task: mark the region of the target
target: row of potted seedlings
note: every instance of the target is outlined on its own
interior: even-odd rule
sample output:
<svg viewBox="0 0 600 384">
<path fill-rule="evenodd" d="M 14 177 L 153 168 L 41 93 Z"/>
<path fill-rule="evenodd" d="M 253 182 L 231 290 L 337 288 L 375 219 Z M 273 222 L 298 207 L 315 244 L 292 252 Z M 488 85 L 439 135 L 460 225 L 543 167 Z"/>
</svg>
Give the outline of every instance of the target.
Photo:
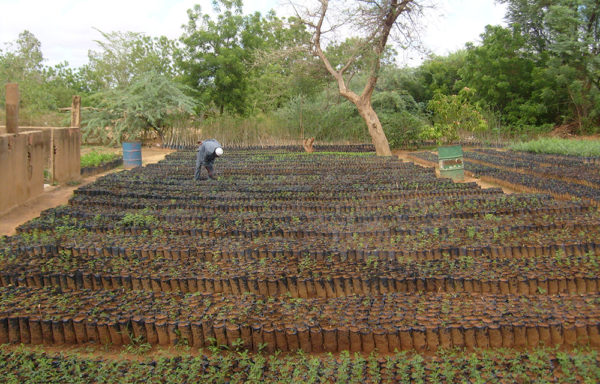
<svg viewBox="0 0 600 384">
<path fill-rule="evenodd" d="M 524 152 L 504 151 L 497 151 L 489 149 L 474 149 L 464 153 L 467 157 L 503 166 L 519 169 L 528 172 L 578 183 L 587 183 L 592 186 L 600 187 L 600 164 L 585 158 L 573 156 L 538 154 Z"/>
<path fill-rule="evenodd" d="M 482 238 L 481 232 L 492 231 L 496 232 L 534 230 L 542 231 L 551 229 L 568 228 L 575 232 L 596 226 L 600 223 L 600 215 L 596 210 L 565 203 L 553 207 L 531 204 L 529 212 L 507 210 L 500 201 L 496 210 L 489 209 L 478 212 L 455 207 L 460 201 L 450 200 L 431 206 L 417 203 L 414 207 L 404 205 L 364 214 L 350 214 L 334 213 L 312 214 L 289 212 L 285 214 L 236 212 L 221 215 L 217 218 L 213 215 L 177 214 L 173 212 L 147 209 L 140 212 L 132 210 L 114 213 L 97 208 L 89 209 L 82 207 L 64 207 L 46 211 L 40 217 L 17 228 L 17 233 L 56 233 L 57 228 L 75 228 L 86 232 L 136 234 L 164 231 L 170 235 L 192 235 L 204 237 L 238 237 L 254 238 L 266 235 L 289 238 L 323 237 L 341 239 L 346 239 L 370 235 L 384 239 L 399 235 L 415 235 L 424 233 L 434 236 L 451 233 L 458 236 L 475 231 Z M 441 213 L 437 216 L 429 210 L 437 209 Z M 444 205 L 450 212 L 443 214 Z M 474 203 L 470 201 L 464 205 Z"/>
<path fill-rule="evenodd" d="M 191 214 L 206 213 L 212 211 L 241 214 L 251 212 L 259 212 L 263 214 L 282 212 L 297 214 L 317 213 L 321 214 L 334 213 L 354 214 L 358 212 L 364 215 L 374 212 L 388 214 L 392 213 L 402 219 L 410 219 L 410 216 L 419 216 L 440 214 L 447 215 L 455 212 L 459 215 L 484 213 L 497 213 L 519 211 L 529 211 L 541 208 L 570 208 L 574 210 L 589 210 L 589 204 L 572 202 L 562 202 L 554 201 L 543 195 L 518 195 L 502 196 L 497 189 L 487 192 L 449 194 L 450 196 L 429 193 L 399 198 L 387 197 L 362 201 L 354 198 L 339 200 L 335 198 L 316 201 L 314 199 L 281 201 L 265 199 L 260 196 L 250 196 L 231 200 L 207 199 L 207 203 L 203 203 L 201 195 L 193 199 L 175 198 L 169 199 L 150 197 L 119 197 L 110 195 L 88 196 L 77 195 L 70 199 L 69 205 L 79 208 L 92 208 L 96 207 L 115 212 L 122 209 L 149 210 L 174 210 L 185 214 L 184 210 Z"/>
<path fill-rule="evenodd" d="M 515 172 L 479 164 L 469 164 L 466 169 L 484 180 L 490 180 L 497 183 L 511 188 L 524 190 L 537 193 L 549 193 L 560 199 L 581 199 L 588 201 L 597 206 L 600 200 L 599 197 L 600 190 L 597 188 L 570 182 L 529 174 L 524 174 L 519 172 Z"/>
<path fill-rule="evenodd" d="M 581 163 L 579 167 L 558 167 L 554 164 L 542 164 L 537 167 L 531 167 L 526 161 L 518 162 L 501 160 L 497 157 L 490 157 L 486 155 L 479 155 L 475 153 L 465 152 L 465 169 L 479 177 L 510 188 L 519 189 L 539 193 L 549 193 L 558 198 L 563 199 L 579 198 L 597 205 L 600 201 L 600 184 L 596 181 L 598 170 L 590 169 L 591 165 Z M 437 156 L 430 152 L 420 152 L 411 155 L 432 164 L 437 163 Z"/>
<path fill-rule="evenodd" d="M 510 348 L 564 345 L 585 345 L 600 346 L 600 313 L 597 295 L 575 296 L 559 296 L 443 294 L 411 295 L 404 294 L 362 295 L 331 299 L 310 299 L 278 298 L 249 294 L 238 296 L 211 294 L 150 293 L 143 291 L 81 291 L 65 293 L 55 290 L 6 287 L 0 289 L 3 298 L 0 308 L 0 342 L 35 344 L 77 344 L 92 341 L 103 344 L 124 345 L 134 338 L 143 340 L 153 345 L 174 345 L 181 343 L 197 347 L 206 347 L 215 344 L 233 347 L 241 342 L 247 349 L 258 350 L 264 346 L 269 351 L 337 352 L 346 350 L 369 353 L 376 349 L 383 353 L 398 350 L 434 351 L 440 348 L 464 347 L 469 348 Z"/>
<path fill-rule="evenodd" d="M 256 237 L 239 232 L 235 237 L 224 232 L 221 238 L 218 231 L 204 236 L 201 230 L 193 231 L 189 234 L 141 227 L 136 231 L 123 231 L 119 229 L 100 231 L 90 231 L 78 226 L 57 227 L 53 230 L 37 230 L 22 233 L 2 241 L 0 252 L 4 258 L 23 255 L 36 255 L 41 254 L 55 256 L 66 250 L 76 254 L 100 254 L 113 256 L 149 253 L 153 256 L 199 260 L 236 257 L 257 259 L 269 256 L 295 256 L 307 253 L 321 259 L 330 258 L 338 260 L 375 258 L 379 259 L 402 260 L 406 258 L 427 259 L 440 259 L 445 252 L 449 258 L 455 258 L 466 252 L 471 255 L 479 255 L 486 251 L 494 256 L 512 257 L 530 253 L 529 248 L 539 248 L 534 254 L 546 255 L 551 254 L 563 246 L 575 246 L 574 252 L 583 253 L 594 249 L 600 230 L 595 217 L 589 216 L 589 222 L 577 222 L 559 221 L 555 224 L 526 224 L 502 227 L 470 226 L 465 228 L 437 227 L 416 231 L 400 228 L 392 228 L 388 231 L 378 230 L 319 234 L 318 232 L 296 233 L 297 236 L 284 236 L 276 231 L 261 233 L 256 232 Z M 525 247 L 524 253 L 514 247 Z"/>
<path fill-rule="evenodd" d="M 591 248 L 584 254 L 571 247 L 556 248 L 552 254 L 535 253 L 540 249 L 530 248 L 527 254 L 508 258 L 489 254 L 471 255 L 465 252 L 453 259 L 443 253 L 439 259 L 428 260 L 410 259 L 400 260 L 372 257 L 361 259 L 319 259 L 308 253 L 301 255 L 270 255 L 254 259 L 239 259 L 235 257 L 202 261 L 194 259 L 174 259 L 145 255 L 72 254 L 65 251 L 56 256 L 42 255 L 9 259 L 2 262 L 1 286 L 58 287 L 66 290 L 89 289 L 115 289 L 222 293 L 240 295 L 246 292 L 273 296 L 312 297 L 334 298 L 358 294 L 379 294 L 391 292 L 465 292 L 517 294 L 582 294 L 600 292 L 598 279 L 600 268 L 600 243 L 594 252 Z"/>
</svg>

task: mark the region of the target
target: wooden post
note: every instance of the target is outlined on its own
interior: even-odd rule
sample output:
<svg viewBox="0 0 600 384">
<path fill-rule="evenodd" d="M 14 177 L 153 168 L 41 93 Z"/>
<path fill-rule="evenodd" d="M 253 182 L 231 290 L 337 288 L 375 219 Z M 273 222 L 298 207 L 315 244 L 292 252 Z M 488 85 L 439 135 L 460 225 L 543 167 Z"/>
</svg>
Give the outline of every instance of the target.
<svg viewBox="0 0 600 384">
<path fill-rule="evenodd" d="M 81 97 L 77 95 L 72 96 L 71 117 L 71 127 L 74 128 L 80 128 L 81 116 Z"/>
<path fill-rule="evenodd" d="M 6 94 L 5 98 L 6 102 L 6 132 L 14 134 L 18 133 L 18 120 L 19 96 L 18 83 L 7 83 L 5 88 L 6 90 Z"/>
</svg>

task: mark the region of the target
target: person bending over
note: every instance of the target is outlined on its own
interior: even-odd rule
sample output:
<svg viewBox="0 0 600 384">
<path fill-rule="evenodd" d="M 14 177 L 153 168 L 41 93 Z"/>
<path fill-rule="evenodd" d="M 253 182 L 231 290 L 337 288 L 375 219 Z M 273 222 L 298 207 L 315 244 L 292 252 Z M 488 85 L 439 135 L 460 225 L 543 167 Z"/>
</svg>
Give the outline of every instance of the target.
<svg viewBox="0 0 600 384">
<path fill-rule="evenodd" d="M 219 157 L 223 154 L 223 150 L 220 143 L 214 139 L 209 139 L 199 143 L 200 145 L 197 152 L 195 175 L 194 178 L 196 180 L 200 180 L 201 168 L 205 167 L 208 173 L 208 177 L 212 179 L 217 179 L 216 173 L 214 170 L 214 160 Z"/>
</svg>

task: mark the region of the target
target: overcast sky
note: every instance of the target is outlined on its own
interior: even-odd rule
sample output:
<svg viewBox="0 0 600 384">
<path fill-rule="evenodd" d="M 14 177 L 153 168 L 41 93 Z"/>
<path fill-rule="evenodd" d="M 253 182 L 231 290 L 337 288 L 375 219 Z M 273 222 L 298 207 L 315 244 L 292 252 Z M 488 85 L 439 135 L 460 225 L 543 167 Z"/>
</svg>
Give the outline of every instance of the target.
<svg viewBox="0 0 600 384">
<path fill-rule="evenodd" d="M 93 28 L 106 32 L 119 31 L 142 32 L 151 36 L 159 36 L 164 35 L 170 38 L 178 38 L 182 33 L 181 26 L 187 22 L 187 10 L 199 3 L 206 12 L 212 9 L 212 0 L 0 0 L 0 49 L 6 49 L 5 44 L 16 40 L 20 31 L 29 30 L 41 41 L 43 54 L 47 65 L 51 66 L 67 60 L 72 67 L 78 67 L 87 63 L 87 50 L 94 50 L 98 47 L 94 41 L 100 39 L 100 33 Z M 428 17 L 423 38 L 425 44 L 433 53 L 444 55 L 464 47 L 465 43 L 471 41 L 477 42 L 486 25 L 503 24 L 505 9 L 491 0 L 437 0 L 440 5 L 437 10 Z M 245 0 L 244 12 L 248 13 L 258 11 L 264 13 L 273 8 L 279 16 L 287 16 L 281 0 L 263 0 L 255 1 Z M 418 65 L 424 55 L 409 53 L 400 58 L 399 64 Z"/>
</svg>

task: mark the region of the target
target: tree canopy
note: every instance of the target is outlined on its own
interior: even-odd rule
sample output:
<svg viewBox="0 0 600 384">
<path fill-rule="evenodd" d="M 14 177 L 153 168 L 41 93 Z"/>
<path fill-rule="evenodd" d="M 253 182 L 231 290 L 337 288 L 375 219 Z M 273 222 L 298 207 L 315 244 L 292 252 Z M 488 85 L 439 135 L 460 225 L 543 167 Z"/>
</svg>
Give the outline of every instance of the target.
<svg viewBox="0 0 600 384">
<path fill-rule="evenodd" d="M 244 14 L 242 0 L 213 0 L 213 9 L 206 12 L 198 5 L 189 10 L 180 37 L 173 39 L 128 31 L 98 31 L 97 47 L 89 52 L 88 63 L 76 69 L 65 62 L 52 66 L 46 65 L 41 42 L 28 30 L 0 48 L 0 82 L 18 82 L 21 94 L 20 121 L 25 125 L 59 124 L 69 118 L 58 109 L 70 105 L 72 95 L 79 94 L 86 109 L 82 121 L 88 135 L 119 140 L 129 135 L 152 132 L 159 138 L 175 126 L 199 128 L 219 126 L 218 135 L 243 135 L 231 140 L 239 142 L 252 137 L 247 130 L 238 130 L 236 126 L 245 125 L 293 140 L 311 136 L 319 140 L 366 141 L 374 132 L 385 149 L 384 138 L 393 146 L 405 146 L 442 132 L 444 113 L 471 110 L 479 130 L 508 136 L 543 132 L 561 124 L 581 134 L 600 132 L 600 3 L 596 0 L 497 0 L 507 6 L 507 26 L 488 26 L 481 32 L 481 40 L 444 56 L 430 56 L 419 66 L 410 69 L 400 64 L 396 52 L 419 42 L 415 36 L 420 27 L 417 16 L 428 3 L 414 0 L 319 0 L 292 3 L 299 14 L 290 18 L 279 17 L 275 12 Z M 455 140 L 465 123 L 450 130 Z M 0 104 L 4 105 L 4 86 L 0 87 Z"/>
</svg>

